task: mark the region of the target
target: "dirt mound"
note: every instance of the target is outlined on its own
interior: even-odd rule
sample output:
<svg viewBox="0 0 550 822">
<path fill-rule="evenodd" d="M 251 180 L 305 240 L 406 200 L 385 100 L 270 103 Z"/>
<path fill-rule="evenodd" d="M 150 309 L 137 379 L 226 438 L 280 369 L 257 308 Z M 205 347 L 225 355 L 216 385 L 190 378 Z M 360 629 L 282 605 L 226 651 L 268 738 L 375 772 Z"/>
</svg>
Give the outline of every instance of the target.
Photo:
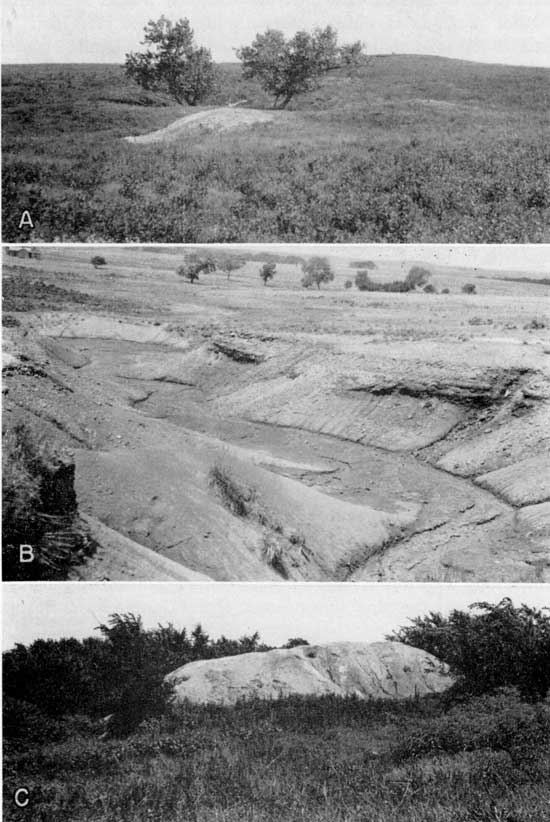
<svg viewBox="0 0 550 822">
<path fill-rule="evenodd" d="M 178 139 L 191 131 L 195 131 L 199 129 L 218 132 L 223 132 L 245 127 L 249 127 L 258 123 L 269 123 L 275 119 L 275 113 L 258 109 L 244 109 L 223 107 L 203 111 L 180 118 L 168 126 L 153 132 L 137 136 L 129 136 L 124 139 L 128 142 L 134 144 L 148 144 L 160 142 L 170 142 Z"/>
<path fill-rule="evenodd" d="M 167 676 L 165 680 L 174 687 L 174 701 L 179 702 L 234 704 L 239 700 L 252 698 L 271 699 L 293 695 L 318 695 L 329 694 L 367 698 L 399 699 L 446 691 L 453 683 L 447 666 L 430 654 L 397 642 L 359 643 L 341 642 L 325 645 L 305 646 L 188 663 Z"/>
</svg>

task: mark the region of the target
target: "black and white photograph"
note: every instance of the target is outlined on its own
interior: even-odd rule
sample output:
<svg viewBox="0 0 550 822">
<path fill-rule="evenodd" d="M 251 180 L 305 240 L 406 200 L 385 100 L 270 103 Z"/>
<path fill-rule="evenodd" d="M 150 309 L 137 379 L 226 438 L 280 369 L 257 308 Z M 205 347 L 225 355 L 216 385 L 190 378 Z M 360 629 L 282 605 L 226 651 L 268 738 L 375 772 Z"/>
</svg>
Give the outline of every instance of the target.
<svg viewBox="0 0 550 822">
<path fill-rule="evenodd" d="M 545 0 L 231 0 L 117 0 L 6 0 L 3 7 L 1 64 L 2 534 L 0 581 L 2 636 L 2 793 L 4 822 L 550 822 L 550 4 Z"/>
<path fill-rule="evenodd" d="M 550 582 L 550 246 L 282 245 L 254 246 L 7 246 L 4 253 L 3 298 L 3 575 L 6 580 L 76 580 L 287 581 Z"/>
<path fill-rule="evenodd" d="M 189 0 L 184 5 L 173 0 L 5 0 L 3 17 L 2 98 L 3 236 L 5 242 L 229 243 L 236 242 L 376 242 L 537 243 L 550 241 L 550 5 L 544 0 L 283 0 L 269 4 L 258 0 Z"/>
<path fill-rule="evenodd" d="M 550 615 L 547 585 L 304 585 L 152 583 L 74 584 L 13 583 L 5 586 L 3 612 L 4 736 L 4 821 L 53 819 L 75 822 L 283 822 L 529 822 L 550 820 Z"/>
</svg>

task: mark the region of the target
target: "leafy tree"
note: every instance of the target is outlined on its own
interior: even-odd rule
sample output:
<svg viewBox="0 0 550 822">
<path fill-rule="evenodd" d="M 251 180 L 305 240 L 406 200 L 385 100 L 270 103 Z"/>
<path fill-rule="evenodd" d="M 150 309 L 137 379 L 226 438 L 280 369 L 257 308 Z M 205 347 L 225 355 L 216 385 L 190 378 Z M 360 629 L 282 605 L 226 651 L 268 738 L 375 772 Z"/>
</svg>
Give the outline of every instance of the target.
<svg viewBox="0 0 550 822">
<path fill-rule="evenodd" d="M 309 642 L 307 640 L 300 637 L 293 638 L 289 638 L 283 647 L 283 648 L 288 649 L 293 649 L 291 648 L 307 645 L 309 645 Z"/>
<path fill-rule="evenodd" d="M 363 45 L 359 42 L 339 47 L 337 41 L 337 33 L 330 25 L 323 29 L 317 28 L 311 33 L 299 31 L 287 41 L 282 31 L 269 29 L 263 34 L 257 34 L 252 44 L 241 48 L 236 52 L 243 65 L 243 74 L 246 79 L 258 79 L 263 89 L 275 97 L 275 106 L 284 108 L 295 95 L 310 91 L 318 87 L 322 76 L 331 71 L 341 68 L 349 68 L 359 65 L 363 58 Z"/>
<path fill-rule="evenodd" d="M 245 265 L 246 260 L 235 254 L 226 254 L 215 257 L 215 264 L 216 268 L 226 273 L 228 281 L 229 280 L 232 272 L 241 268 Z"/>
<path fill-rule="evenodd" d="M 196 254 L 190 254 L 183 264 L 177 269 L 177 274 L 192 283 L 199 279 L 200 272 L 210 273 L 216 270 L 216 265 L 213 259 L 209 256 L 204 257 Z"/>
<path fill-rule="evenodd" d="M 476 293 L 476 285 L 474 284 L 469 283 L 464 285 L 463 285 L 462 289 L 461 289 L 464 294 L 472 294 Z"/>
<path fill-rule="evenodd" d="M 426 284 L 431 276 L 431 272 L 426 268 L 419 266 L 413 266 L 409 271 L 405 281 L 411 290 Z"/>
<path fill-rule="evenodd" d="M 203 47 L 197 47 L 194 40 L 194 33 L 186 17 L 173 23 L 162 15 L 157 21 L 150 20 L 144 29 L 144 39 L 142 44 L 148 48 L 144 53 L 127 53 L 125 64 L 126 74 L 146 90 L 166 90 L 180 105 L 184 102 L 192 106 L 196 105 L 213 89 L 215 78 L 214 69 L 210 51 Z"/>
<path fill-rule="evenodd" d="M 321 283 L 334 281 L 334 273 L 327 258 L 323 257 L 312 257 L 302 263 L 302 270 L 304 275 L 301 282 L 303 287 L 308 288 L 315 284 L 319 290 Z"/>
<path fill-rule="evenodd" d="M 432 611 L 428 616 L 412 619 L 412 625 L 402 628 L 387 638 L 428 651 L 449 664 L 467 692 L 482 693 L 506 686 L 517 687 L 523 697 L 532 700 L 544 698 L 550 688 L 550 615 L 541 610 L 524 605 L 516 608 L 508 597 L 497 604 L 483 602 L 471 604 L 469 612 L 453 610 L 448 618 Z"/>
<path fill-rule="evenodd" d="M 264 286 L 266 286 L 269 280 L 273 279 L 275 275 L 276 271 L 276 263 L 272 261 L 270 262 L 266 262 L 262 267 L 260 271 L 260 276 L 264 282 Z"/>
<path fill-rule="evenodd" d="M 91 263 L 94 267 L 95 268 L 101 267 L 106 265 L 106 260 L 103 256 L 99 255 L 96 255 L 91 258 Z"/>
</svg>

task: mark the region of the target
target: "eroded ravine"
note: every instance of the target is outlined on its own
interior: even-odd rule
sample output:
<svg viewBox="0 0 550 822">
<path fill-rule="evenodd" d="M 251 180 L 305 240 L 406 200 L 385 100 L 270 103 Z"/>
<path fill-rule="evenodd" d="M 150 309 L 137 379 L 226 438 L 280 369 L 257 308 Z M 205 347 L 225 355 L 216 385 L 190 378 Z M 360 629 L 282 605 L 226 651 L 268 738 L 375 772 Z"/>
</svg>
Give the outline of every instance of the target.
<svg viewBox="0 0 550 822">
<path fill-rule="evenodd" d="M 72 344 L 81 350 L 92 348 L 96 371 L 108 372 L 116 350 L 119 374 L 111 383 L 140 414 L 178 428 L 203 434 L 253 453 L 263 467 L 340 500 L 394 513 L 409 505 L 418 507 L 413 522 L 376 549 L 357 550 L 335 568 L 335 579 L 435 578 L 464 579 L 486 574 L 494 578 L 496 564 L 501 578 L 518 571 L 525 578 L 540 578 L 545 572 L 545 547 L 518 523 L 516 506 L 490 488 L 484 489 L 475 484 L 475 477 L 461 477 L 436 464 L 438 447 L 449 437 L 467 441 L 469 429 L 475 426 L 479 412 L 485 425 L 501 411 L 507 398 L 513 397 L 524 374 L 511 372 L 505 377 L 481 384 L 473 382 L 458 385 L 460 400 L 467 408 L 467 414 L 426 446 L 411 452 L 362 442 L 334 433 L 325 433 L 304 427 L 212 412 L 212 391 L 204 391 L 199 380 L 160 378 L 140 369 L 139 352 L 133 344 L 126 353 L 119 343 L 74 340 Z M 449 388 L 438 386 L 429 392 L 421 385 L 408 390 L 395 385 L 373 390 L 372 395 L 406 394 L 429 403 L 436 394 L 439 401 L 449 403 L 453 397 Z M 274 463 L 270 458 L 304 463 L 321 459 L 329 462 L 332 470 L 311 472 Z M 146 347 L 140 352 L 146 357 L 149 352 Z M 517 549 L 522 541 L 522 555 Z"/>
</svg>

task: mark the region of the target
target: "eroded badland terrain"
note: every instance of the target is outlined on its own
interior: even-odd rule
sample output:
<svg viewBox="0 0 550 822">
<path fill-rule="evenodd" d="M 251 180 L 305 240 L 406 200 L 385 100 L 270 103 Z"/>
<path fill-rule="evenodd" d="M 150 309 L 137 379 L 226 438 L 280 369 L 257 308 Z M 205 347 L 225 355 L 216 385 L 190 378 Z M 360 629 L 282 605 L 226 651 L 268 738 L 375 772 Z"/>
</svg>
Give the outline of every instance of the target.
<svg viewBox="0 0 550 822">
<path fill-rule="evenodd" d="M 276 278 L 265 288 L 259 277 L 261 262 L 250 261 L 228 279 L 223 273 L 204 274 L 196 284 L 186 282 L 176 275 L 182 252 L 106 248 L 107 265 L 96 270 L 90 263 L 94 249 L 43 249 L 41 260 L 4 260 L 3 398 L 5 430 L 21 422 L 74 463 L 74 484 L 79 510 L 98 546 L 93 556 L 71 573 L 79 579 L 346 580 L 473 580 L 550 581 L 550 285 L 511 279 L 512 273 L 430 266 L 433 286 L 450 294 L 360 292 L 343 284 L 355 275 L 348 261 L 377 255 L 357 248 L 332 258 L 336 279 L 319 291 L 300 288 L 301 269 L 295 264 L 278 264 Z M 410 264 L 379 263 L 375 279 L 403 279 Z M 477 294 L 461 294 L 464 283 L 475 283 Z"/>
</svg>

